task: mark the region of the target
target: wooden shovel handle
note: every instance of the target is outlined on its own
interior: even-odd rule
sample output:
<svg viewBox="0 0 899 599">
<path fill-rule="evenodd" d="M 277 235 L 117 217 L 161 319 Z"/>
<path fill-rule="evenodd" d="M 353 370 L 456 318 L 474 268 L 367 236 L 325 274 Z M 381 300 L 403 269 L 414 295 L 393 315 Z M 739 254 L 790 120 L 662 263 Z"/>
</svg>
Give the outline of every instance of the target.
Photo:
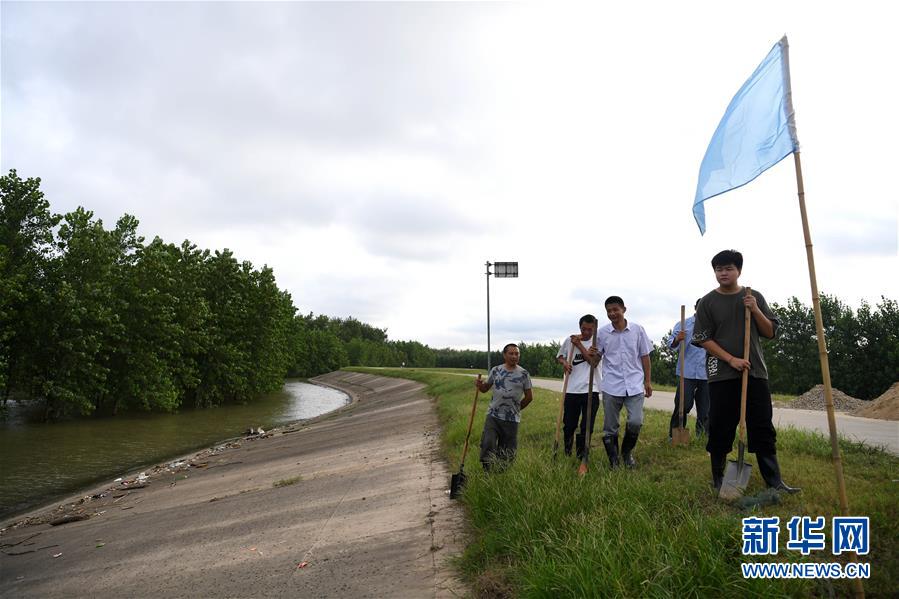
<svg viewBox="0 0 899 599">
<path fill-rule="evenodd" d="M 469 445 L 469 440 L 471 433 L 476 410 L 477 402 L 479 391 L 479 385 L 481 381 L 482 375 L 478 374 L 477 380 L 478 386 L 477 385 L 473 403 L 468 426 L 468 430 L 460 462 L 460 468 L 463 466 L 467 453 Z"/>
<path fill-rule="evenodd" d="M 570 373 L 565 371 L 558 414 L 556 426 L 555 445 L 557 449 L 560 439 L 561 424 L 563 415 L 565 395 L 566 395 L 569 382 Z M 571 364 L 574 355 L 575 347 L 572 342 L 567 359 L 568 364 Z"/>
<path fill-rule="evenodd" d="M 582 461 L 577 473 L 582 477 L 587 473 L 592 432 L 592 412 L 593 390 L 596 366 L 591 363 L 591 367 L 589 373 L 588 386 L 587 410 L 585 415 L 586 421 L 586 435 Z M 592 342 L 592 347 L 596 347 L 598 328 L 598 322 L 596 327 L 594 327 Z"/>
<path fill-rule="evenodd" d="M 746 439 L 746 409 L 748 388 L 749 370 L 747 369 L 742 371 L 741 392 L 740 419 L 740 439 L 745 445 Z M 749 361 L 750 357 L 751 319 L 751 312 L 749 307 L 744 307 L 744 332 L 743 359 Z M 745 297 L 751 296 L 751 288 L 746 286 L 745 291 Z"/>
<path fill-rule="evenodd" d="M 686 337 L 680 344 L 679 348 L 680 358 L 680 373 L 679 389 L 680 393 L 679 410 L 679 417 L 680 419 L 678 428 L 683 427 L 684 419 L 685 385 L 684 379 L 685 365 L 685 346 L 687 341 Z M 680 313 L 681 332 L 685 333 L 685 306 L 681 304 Z"/>
</svg>

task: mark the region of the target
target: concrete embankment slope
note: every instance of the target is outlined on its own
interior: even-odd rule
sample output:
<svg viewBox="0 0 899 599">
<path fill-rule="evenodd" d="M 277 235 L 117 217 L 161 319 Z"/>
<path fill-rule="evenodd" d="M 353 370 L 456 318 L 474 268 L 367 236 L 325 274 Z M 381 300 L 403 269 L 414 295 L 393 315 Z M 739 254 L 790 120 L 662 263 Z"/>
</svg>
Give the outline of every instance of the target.
<svg viewBox="0 0 899 599">
<path fill-rule="evenodd" d="M 462 547 L 461 512 L 445 495 L 450 474 L 438 454 L 439 432 L 435 409 L 419 383 L 340 371 L 320 377 L 320 382 L 348 391 L 356 400 L 349 406 L 301 426 L 290 427 L 265 438 L 242 440 L 223 450 L 187 458 L 188 466 L 176 471 L 163 470 L 151 476 L 147 487 L 129 491 L 106 489 L 106 495 L 75 508 L 92 517 L 52 528 L 49 524 L 9 526 L 0 538 L 0 596 L 37 597 L 117 596 L 140 597 L 449 597 L 464 593 L 446 561 Z"/>
</svg>

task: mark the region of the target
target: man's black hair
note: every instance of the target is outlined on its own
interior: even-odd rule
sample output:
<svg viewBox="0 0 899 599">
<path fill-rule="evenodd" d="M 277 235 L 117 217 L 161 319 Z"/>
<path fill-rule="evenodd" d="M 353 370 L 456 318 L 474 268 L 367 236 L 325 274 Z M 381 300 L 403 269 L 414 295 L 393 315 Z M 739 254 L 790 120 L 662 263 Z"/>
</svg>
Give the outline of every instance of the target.
<svg viewBox="0 0 899 599">
<path fill-rule="evenodd" d="M 518 345 L 514 343 L 510 343 L 505 345 L 502 351 L 503 354 L 505 354 L 510 347 L 513 347 L 518 348 Z"/>
<path fill-rule="evenodd" d="M 624 300 L 619 296 L 613 296 L 608 297 L 605 301 L 604 306 L 607 307 L 612 304 L 618 304 L 625 308 Z"/>
<path fill-rule="evenodd" d="M 734 265 L 740 272 L 742 269 L 743 261 L 743 257 L 741 253 L 735 250 L 724 250 L 713 256 L 711 263 L 713 267 L 721 267 L 729 265 Z"/>
<path fill-rule="evenodd" d="M 697 299 L 694 305 L 694 311 L 697 308 L 702 298 L 698 298 L 700 299 Z"/>
<path fill-rule="evenodd" d="M 596 317 L 591 314 L 586 314 L 580 318 L 579 322 L 579 326 L 585 323 L 592 324 L 598 323 Z"/>
</svg>

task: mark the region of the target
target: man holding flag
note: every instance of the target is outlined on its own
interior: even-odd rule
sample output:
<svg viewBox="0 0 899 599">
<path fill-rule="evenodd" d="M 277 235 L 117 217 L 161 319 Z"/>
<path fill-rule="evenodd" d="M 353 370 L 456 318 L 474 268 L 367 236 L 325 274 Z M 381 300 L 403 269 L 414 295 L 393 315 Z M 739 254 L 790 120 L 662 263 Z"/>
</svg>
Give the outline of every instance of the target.
<svg viewBox="0 0 899 599">
<path fill-rule="evenodd" d="M 723 380 L 738 377 L 741 370 L 750 370 L 750 400 L 747 408 L 750 452 L 756 452 L 762 474 L 768 486 L 791 493 L 797 491 L 782 482 L 775 452 L 775 433 L 771 419 L 770 396 L 767 392 L 767 375 L 757 336 L 774 337 L 777 323 L 764 301 L 757 301 L 755 292 L 742 301 L 734 313 L 726 318 L 723 310 L 716 316 L 715 303 L 729 296 L 737 297 L 742 289 L 736 284 L 742 268 L 742 254 L 726 250 L 716 255 L 712 261 L 719 287 L 701 300 L 692 342 L 707 350 L 711 405 L 710 416 L 710 435 L 707 449 L 710 453 L 713 485 L 720 486 L 728 452 L 733 442 L 732 410 L 739 412 L 739 402 L 733 403 L 732 392 L 725 393 Z M 799 149 L 791 94 L 787 38 L 779 40 L 730 102 L 711 140 L 701 165 L 692 212 L 702 235 L 706 229 L 704 203 L 711 198 L 749 183 L 765 171 Z M 740 355 L 738 339 L 727 347 L 727 330 L 742 327 L 740 312 L 743 302 L 752 312 L 753 354 L 748 362 Z M 728 396 L 728 408 L 722 412 L 724 395 Z"/>
<path fill-rule="evenodd" d="M 794 157 L 800 213 L 807 258 L 818 349 L 822 374 L 830 440 L 841 513 L 845 517 L 850 516 L 838 439 L 825 335 L 815 272 L 814 257 L 806 207 L 799 148 L 792 100 L 787 37 L 780 39 L 730 102 L 712 138 L 701 165 L 692 212 L 702 234 L 706 229 L 704 203 L 711 198 L 746 184 L 790 154 Z M 864 595 L 862 579 L 853 579 L 854 594 L 860 597 Z M 710 423 L 710 432 L 714 431 L 714 423 Z"/>
</svg>

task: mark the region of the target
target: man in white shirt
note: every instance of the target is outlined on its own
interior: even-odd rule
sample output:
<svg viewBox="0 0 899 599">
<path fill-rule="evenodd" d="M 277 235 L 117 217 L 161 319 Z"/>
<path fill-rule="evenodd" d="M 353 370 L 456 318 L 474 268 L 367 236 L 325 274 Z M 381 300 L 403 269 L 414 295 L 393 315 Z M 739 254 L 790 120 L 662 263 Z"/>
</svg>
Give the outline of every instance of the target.
<svg viewBox="0 0 899 599">
<path fill-rule="evenodd" d="M 599 378 L 595 376 L 593 388 L 588 390 L 591 365 L 595 367 L 599 361 L 598 350 L 592 346 L 595 329 L 598 324 L 596 317 L 591 314 L 586 314 L 579 319 L 580 335 L 572 335 L 564 340 L 558 352 L 557 359 L 568 375 L 568 384 L 564 398 L 563 433 L 565 455 L 571 455 L 573 439 L 580 419 L 579 433 L 576 438 L 576 450 L 578 459 L 583 457 L 586 436 L 588 395 L 593 393 L 589 428 L 592 434 L 599 405 Z M 567 358 L 573 346 L 574 350 L 570 364 Z"/>
<path fill-rule="evenodd" d="M 619 418 L 622 407 L 627 408 L 627 419 L 624 437 L 621 446 L 621 460 L 627 468 L 637 467 L 633 453 L 643 422 L 643 398 L 652 396 L 650 356 L 653 346 L 642 326 L 627 320 L 624 316 L 626 309 L 622 297 L 610 296 L 604 303 L 610 323 L 598 330 L 598 347 L 602 360 L 602 390 L 604 413 L 603 440 L 612 469 L 619 466 L 618 444 Z"/>
</svg>

